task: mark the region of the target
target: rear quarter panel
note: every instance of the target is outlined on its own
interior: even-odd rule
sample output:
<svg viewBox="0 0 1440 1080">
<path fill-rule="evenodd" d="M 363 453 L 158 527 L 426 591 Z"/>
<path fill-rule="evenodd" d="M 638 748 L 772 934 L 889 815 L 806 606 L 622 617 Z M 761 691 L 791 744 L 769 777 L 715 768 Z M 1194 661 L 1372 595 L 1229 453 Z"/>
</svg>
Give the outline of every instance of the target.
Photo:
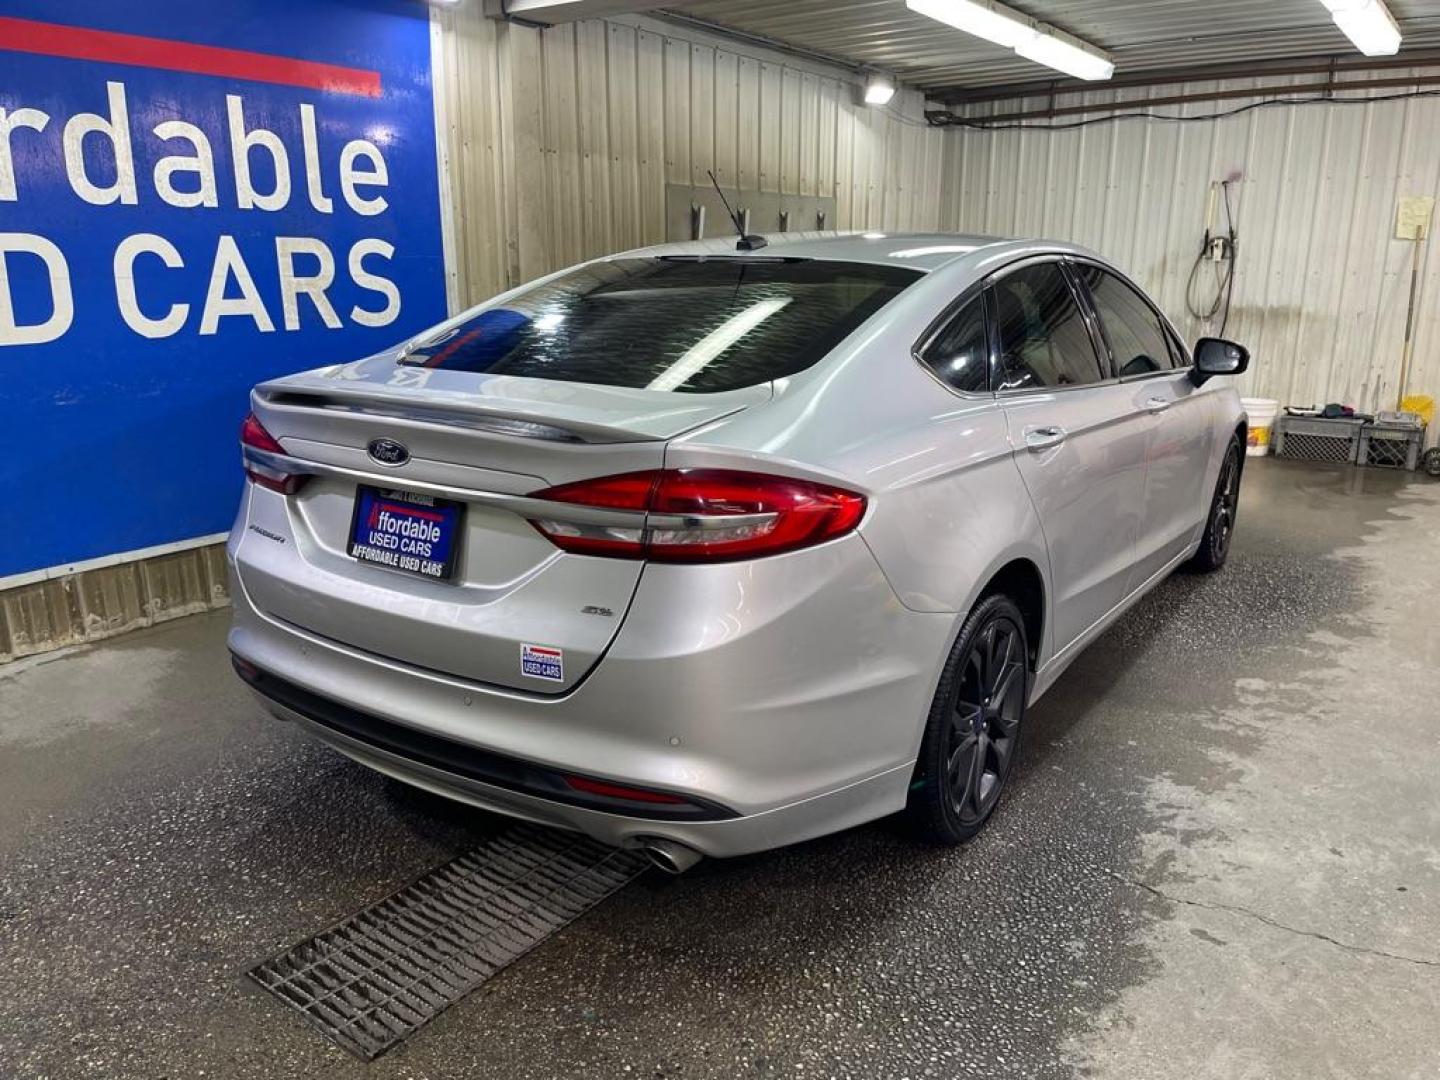
<svg viewBox="0 0 1440 1080">
<path fill-rule="evenodd" d="M 817 367 L 778 384 L 772 401 L 668 444 L 667 467 L 705 466 L 769 469 L 826 479 L 865 493 L 871 505 L 859 530 L 901 603 L 915 612 L 953 613 L 952 633 L 996 570 L 1016 557 L 1032 560 L 1048 584 L 1048 558 L 1037 517 L 1012 456 L 1003 413 L 992 395 L 965 396 L 950 391 L 922 368 L 910 351 L 915 341 L 968 281 L 947 281 L 937 274 L 914 286 Z M 935 677 L 951 641 L 937 642 Z M 1041 660 L 1048 654 L 1048 642 L 1040 642 Z"/>
</svg>

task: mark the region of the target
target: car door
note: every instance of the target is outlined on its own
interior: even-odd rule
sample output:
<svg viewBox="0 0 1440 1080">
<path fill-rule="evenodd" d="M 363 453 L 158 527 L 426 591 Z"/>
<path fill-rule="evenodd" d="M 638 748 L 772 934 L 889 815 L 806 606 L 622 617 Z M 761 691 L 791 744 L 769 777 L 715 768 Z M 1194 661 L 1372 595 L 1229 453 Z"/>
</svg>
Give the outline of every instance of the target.
<svg viewBox="0 0 1440 1080">
<path fill-rule="evenodd" d="M 1140 587 L 1187 551 L 1202 525 L 1206 508 L 1205 475 L 1214 437 L 1211 398 L 1189 381 L 1189 360 L 1157 310 L 1135 286 L 1110 269 L 1091 262 L 1076 261 L 1071 264 L 1096 317 L 1115 372 L 1135 405 L 1147 415 L 1146 465 L 1132 589 Z"/>
<path fill-rule="evenodd" d="M 997 337 L 996 391 L 1006 417 L 1013 455 L 1040 519 L 1050 557 L 1053 645 L 1056 653 L 1070 645 L 1126 597 L 1141 511 L 1147 430 L 1130 388 L 1113 378 L 1093 325 L 1059 258 L 1045 258 L 1008 267 L 991 281 L 989 295 Z"/>
</svg>

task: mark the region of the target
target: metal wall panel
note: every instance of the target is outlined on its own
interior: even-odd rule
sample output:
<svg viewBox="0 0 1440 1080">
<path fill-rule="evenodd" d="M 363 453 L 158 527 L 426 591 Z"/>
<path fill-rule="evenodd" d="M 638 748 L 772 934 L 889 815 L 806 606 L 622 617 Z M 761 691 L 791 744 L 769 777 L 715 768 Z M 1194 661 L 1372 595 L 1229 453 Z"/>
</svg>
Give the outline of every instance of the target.
<svg viewBox="0 0 1440 1080">
<path fill-rule="evenodd" d="M 537 275 L 599 254 L 665 240 L 665 186 L 708 184 L 709 168 L 726 187 L 746 191 L 837 198 L 832 228 L 934 229 L 938 224 L 941 163 L 946 134 L 925 124 L 921 95 L 904 90 L 883 110 L 857 103 L 857 79 L 851 72 L 639 17 L 584 21 L 543 30 L 485 19 L 476 4 L 435 10 L 437 88 L 453 196 L 456 290 L 460 303 L 471 304 Z"/>
<path fill-rule="evenodd" d="M 1075 240 L 1105 253 L 1150 290 L 1190 339 L 1220 328 L 1186 313 L 1185 288 L 1202 239 L 1209 181 L 1240 174 L 1232 190 L 1240 245 L 1228 335 L 1252 348 L 1252 371 L 1241 380 L 1242 392 L 1297 404 L 1340 401 L 1367 410 L 1395 408 L 1413 245 L 1393 238 L 1396 203 L 1400 195 L 1436 195 L 1440 184 L 1440 97 L 1417 97 L 1400 100 L 1259 107 L 1226 119 L 1174 123 L 1132 117 L 1068 130 L 979 130 L 953 127 L 946 142 L 942 221 L 948 229 Z M 1415 357 L 1408 388 L 1440 398 L 1440 270 L 1432 241 L 1424 248 Z M 1083 100 L 1098 107 L 1116 100 L 1215 89 L 1222 84 L 1204 83 L 1155 90 L 1095 91 Z M 1163 108 L 1167 114 L 1198 115 L 1250 104 L 1255 98 Z M 971 115 L 1046 106 L 1039 100 L 973 107 Z"/>
<path fill-rule="evenodd" d="M 229 602 L 223 542 L 151 557 L 144 560 L 86 569 L 36 581 L 0 591 L 0 664 L 63 647 L 92 642 L 193 613 L 226 606 Z"/>
</svg>

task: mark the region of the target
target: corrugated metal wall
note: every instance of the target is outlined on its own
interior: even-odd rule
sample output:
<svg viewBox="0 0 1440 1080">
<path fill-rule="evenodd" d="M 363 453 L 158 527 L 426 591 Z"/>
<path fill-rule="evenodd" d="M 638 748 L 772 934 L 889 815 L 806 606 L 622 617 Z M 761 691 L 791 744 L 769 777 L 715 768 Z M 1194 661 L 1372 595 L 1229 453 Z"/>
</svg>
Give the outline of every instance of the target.
<svg viewBox="0 0 1440 1080">
<path fill-rule="evenodd" d="M 902 92 L 887 110 L 857 105 L 852 74 L 653 20 L 622 16 L 541 30 L 489 20 L 467 5 L 435 12 L 440 109 L 453 189 L 456 301 L 469 304 L 541 273 L 598 254 L 664 239 L 665 185 L 704 184 L 710 167 L 727 187 L 794 194 L 835 194 L 837 228 L 943 228 L 1076 239 L 1116 259 L 1154 293 L 1191 338 L 1219 328 L 1187 315 L 1185 290 L 1201 240 L 1210 180 L 1241 174 L 1232 190 L 1241 244 L 1228 334 L 1250 345 L 1256 360 L 1241 389 L 1299 405 L 1336 399 L 1367 409 L 1394 407 L 1409 280 L 1410 244 L 1392 238 L 1395 201 L 1402 194 L 1435 194 L 1440 183 L 1440 99 L 1258 108 L 1226 120 L 1180 123 L 1128 119 L 1067 131 L 927 130 L 918 94 Z M 1426 246 L 1412 390 L 1440 394 L 1440 274 Z M 1095 91 L 1087 104 L 1221 88 L 1203 83 L 1148 91 Z M 1243 100 L 1165 107 L 1164 112 L 1191 115 L 1248 104 Z M 1206 265 L 1195 292 L 1205 294 L 1212 268 Z M 1043 102 L 1009 103 L 984 108 L 1010 110 Z"/>
<path fill-rule="evenodd" d="M 707 185 L 707 168 L 728 188 L 801 195 L 833 194 L 837 200 L 835 228 L 925 229 L 938 226 L 944 133 L 925 125 L 921 96 L 902 92 L 883 110 L 857 104 L 852 73 L 639 17 L 587 21 L 541 30 L 487 19 L 473 5 L 435 11 L 437 74 L 453 194 L 457 299 L 472 303 L 533 276 L 599 254 L 664 240 L 666 184 Z"/>
<path fill-rule="evenodd" d="M 120 564 L 83 570 L 0 590 L 0 663 L 66 646 L 92 642 L 185 615 L 225 606 L 229 603 L 223 544 L 213 544 Z"/>
<path fill-rule="evenodd" d="M 942 220 L 946 228 L 1075 240 L 1107 254 L 1151 291 L 1190 338 L 1219 330 L 1186 314 L 1185 287 L 1202 240 L 1209 182 L 1238 172 L 1243 178 L 1232 187 L 1240 241 L 1228 335 L 1250 346 L 1254 359 L 1241 390 L 1297 405 L 1336 400 L 1367 409 L 1395 407 L 1413 245 L 1393 238 L 1396 203 L 1400 195 L 1435 195 L 1440 189 L 1440 97 L 1382 102 L 1267 106 L 1219 121 L 1171 123 L 1133 118 L 1066 131 L 950 129 L 946 150 Z M 1440 398 L 1440 259 L 1430 242 L 1424 252 L 1415 361 L 1408 387 Z M 1234 108 L 1254 98 L 1160 109 L 1190 115 Z M 1086 105 L 1145 97 L 1146 91 L 1098 91 L 1082 99 Z M 1045 107 L 1044 101 L 976 107 L 971 115 Z M 1151 95 L 1202 92 L 1220 84 L 1206 83 L 1150 90 Z"/>
</svg>

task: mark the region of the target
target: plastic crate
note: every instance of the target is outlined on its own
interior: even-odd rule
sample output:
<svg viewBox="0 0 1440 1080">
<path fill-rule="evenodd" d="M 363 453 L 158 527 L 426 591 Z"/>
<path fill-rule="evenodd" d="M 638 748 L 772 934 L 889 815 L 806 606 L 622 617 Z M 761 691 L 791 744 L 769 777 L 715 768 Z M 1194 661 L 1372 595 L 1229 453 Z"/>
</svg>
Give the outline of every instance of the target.
<svg viewBox="0 0 1440 1080">
<path fill-rule="evenodd" d="M 1300 417 L 1285 415 L 1276 419 L 1272 436 L 1275 456 L 1294 459 L 1353 464 L 1358 460 L 1360 436 L 1365 421 L 1359 419 L 1339 418 Z"/>
<path fill-rule="evenodd" d="M 1424 439 L 1424 425 L 1416 423 L 1377 422 L 1364 425 L 1361 431 L 1357 462 L 1366 466 L 1412 470 L 1416 469 L 1421 455 Z"/>
</svg>

